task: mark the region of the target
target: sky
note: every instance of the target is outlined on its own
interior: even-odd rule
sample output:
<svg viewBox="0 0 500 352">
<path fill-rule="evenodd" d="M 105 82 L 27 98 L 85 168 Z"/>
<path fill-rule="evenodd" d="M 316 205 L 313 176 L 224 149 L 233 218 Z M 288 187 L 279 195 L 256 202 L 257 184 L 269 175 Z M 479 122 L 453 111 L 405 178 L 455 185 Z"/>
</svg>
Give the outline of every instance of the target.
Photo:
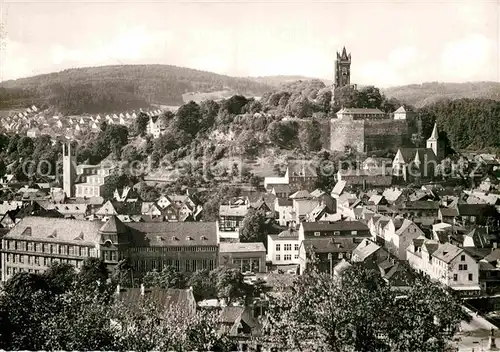
<svg viewBox="0 0 500 352">
<path fill-rule="evenodd" d="M 234 76 L 301 75 L 333 80 L 335 53 L 344 47 L 352 54 L 351 83 L 384 87 L 433 81 L 450 82 L 483 81 L 500 81 L 500 0 L 492 1 L 477 0 L 363 1 L 202 1 L 35 1 L 0 0 L 0 17 L 2 25 L 0 48 L 0 81 L 77 67 L 117 64 L 167 64 L 204 70 Z"/>
</svg>

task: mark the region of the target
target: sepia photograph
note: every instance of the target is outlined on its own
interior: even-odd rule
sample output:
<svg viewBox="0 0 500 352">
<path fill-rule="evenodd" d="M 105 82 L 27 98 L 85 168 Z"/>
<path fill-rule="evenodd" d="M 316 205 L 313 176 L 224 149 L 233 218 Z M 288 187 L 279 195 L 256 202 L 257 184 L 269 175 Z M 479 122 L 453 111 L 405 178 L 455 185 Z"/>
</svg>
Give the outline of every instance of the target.
<svg viewBox="0 0 500 352">
<path fill-rule="evenodd" d="M 0 351 L 351 352 L 500 352 L 500 0 L 51 0 L 0 0 Z"/>
</svg>

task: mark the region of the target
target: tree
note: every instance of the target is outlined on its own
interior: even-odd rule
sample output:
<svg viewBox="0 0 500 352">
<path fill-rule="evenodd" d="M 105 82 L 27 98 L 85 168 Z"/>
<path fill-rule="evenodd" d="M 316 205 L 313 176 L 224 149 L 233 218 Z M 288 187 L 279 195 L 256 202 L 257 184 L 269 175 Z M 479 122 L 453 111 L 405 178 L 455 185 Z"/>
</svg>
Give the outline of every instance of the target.
<svg viewBox="0 0 500 352">
<path fill-rule="evenodd" d="M 241 242 L 266 242 L 267 236 L 267 232 L 266 217 L 265 213 L 261 210 L 250 208 L 244 218 L 242 224 L 240 239 Z"/>
<path fill-rule="evenodd" d="M 52 292 L 59 293 L 64 293 L 72 289 L 74 282 L 76 273 L 75 269 L 72 265 L 65 263 L 54 262 L 50 266 L 43 274 L 43 277 Z"/>
<path fill-rule="evenodd" d="M 312 121 L 304 123 L 301 128 L 298 135 L 299 142 L 302 149 L 307 152 L 313 151 L 317 151 L 321 149 L 321 134 L 319 122 L 313 119 Z"/>
<path fill-rule="evenodd" d="M 135 146 L 129 144 L 124 147 L 121 152 L 121 159 L 126 161 L 130 163 L 131 162 L 138 160 L 141 158 Z"/>
<path fill-rule="evenodd" d="M 193 294 L 197 301 L 205 299 L 216 298 L 217 296 L 216 286 L 217 278 L 214 272 L 213 273 L 206 269 L 202 270 L 198 270 L 191 275 L 188 280 L 188 286 L 193 287 Z"/>
<path fill-rule="evenodd" d="M 200 125 L 202 118 L 202 114 L 199 105 L 193 101 L 190 102 L 181 106 L 177 111 L 174 123 L 177 128 L 187 133 L 190 137 L 194 138 L 200 129 Z"/>
<path fill-rule="evenodd" d="M 212 100 L 207 100 L 200 103 L 200 108 L 202 115 L 200 125 L 201 130 L 205 131 L 209 129 L 214 125 L 217 115 L 219 111 L 219 104 Z"/>
<path fill-rule="evenodd" d="M 108 271 L 104 263 L 101 259 L 94 257 L 89 257 L 83 261 L 82 268 L 78 273 L 76 278 L 77 282 L 77 287 L 81 287 L 83 289 L 93 290 L 97 288 L 103 289 L 107 282 L 109 275 Z"/>
<path fill-rule="evenodd" d="M 316 99 L 316 103 L 319 111 L 326 112 L 324 113 L 329 113 L 332 103 L 332 98 L 333 96 L 331 88 L 324 88 L 319 91 L 317 96 Z"/>
<path fill-rule="evenodd" d="M 147 130 L 147 126 L 149 122 L 150 118 L 146 113 L 142 112 L 140 112 L 137 116 L 134 122 L 134 127 L 136 135 L 143 136 L 145 136 Z"/>
<path fill-rule="evenodd" d="M 267 139 L 273 144 L 277 146 L 282 148 L 289 149 L 293 147 L 294 143 L 297 139 L 298 131 L 298 124 L 295 122 L 282 122 L 274 121 L 269 124 L 267 131 Z"/>
<path fill-rule="evenodd" d="M 111 277 L 112 283 L 118 284 L 124 287 L 132 287 L 134 282 L 133 281 L 133 269 L 127 259 L 121 259 L 118 263 L 113 270 Z"/>
<path fill-rule="evenodd" d="M 225 299 L 228 304 L 236 300 L 240 299 L 244 297 L 248 294 L 249 290 L 248 286 L 244 281 L 243 275 L 239 269 L 235 269 L 231 268 L 221 267 L 215 271 L 216 279 L 216 284 L 217 296 L 221 299 Z"/>
<path fill-rule="evenodd" d="M 328 193 L 330 193 L 334 186 L 336 181 L 336 167 L 329 152 L 325 152 L 321 154 L 316 172 L 317 174 L 317 178 L 315 187 L 320 189 Z"/>
<path fill-rule="evenodd" d="M 184 286 L 185 279 L 183 275 L 175 269 L 175 267 L 167 265 L 160 271 L 154 270 L 147 273 L 146 274 L 143 279 L 143 282 L 146 287 L 157 287 L 166 289 L 169 288 L 183 288 Z"/>
<path fill-rule="evenodd" d="M 446 342 L 450 340 L 464 317 L 460 302 L 440 285 L 418 276 L 409 291 L 405 291 L 403 297 L 382 279 L 378 271 L 366 267 L 362 264 L 356 264 L 334 279 L 329 275 L 312 270 L 299 277 L 295 282 L 292 290 L 271 299 L 266 329 L 285 350 L 295 349 L 302 350 L 312 345 L 323 350 L 334 351 L 354 350 L 359 351 L 443 351 Z"/>
<path fill-rule="evenodd" d="M 106 178 L 104 183 L 103 190 L 103 197 L 106 199 L 110 199 L 114 197 L 114 191 L 117 189 L 122 188 L 126 186 L 129 186 L 131 182 L 127 175 L 123 174 L 119 175 L 115 174 L 112 174 Z"/>
<path fill-rule="evenodd" d="M 421 147 L 422 143 L 425 140 L 420 132 L 418 133 L 413 133 L 411 137 L 411 141 L 413 145 L 417 148 Z"/>
<path fill-rule="evenodd" d="M 54 311 L 58 309 L 57 305 L 53 304 L 53 296 L 47 283 L 42 276 L 35 274 L 23 272 L 16 274 L 5 283 L 0 301 L 0 321 L 2 328 L 0 334 L 0 348 L 12 350 L 43 350 L 43 342 L 46 337 L 41 328 L 43 320 Z"/>
</svg>

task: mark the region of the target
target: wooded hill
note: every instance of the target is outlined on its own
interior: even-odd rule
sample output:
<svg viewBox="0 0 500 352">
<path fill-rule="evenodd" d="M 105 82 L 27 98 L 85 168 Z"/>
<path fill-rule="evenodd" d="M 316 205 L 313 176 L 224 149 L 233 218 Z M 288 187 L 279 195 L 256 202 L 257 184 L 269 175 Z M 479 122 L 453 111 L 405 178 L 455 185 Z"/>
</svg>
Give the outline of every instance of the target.
<svg viewBox="0 0 500 352">
<path fill-rule="evenodd" d="M 429 83 L 406 85 L 382 89 L 382 92 L 388 97 L 393 97 L 400 101 L 410 104 L 418 108 L 432 104 L 445 99 L 475 98 L 484 99 L 500 100 L 500 83 L 496 82 L 478 82 L 456 83 L 449 83 L 429 82 Z"/>
<path fill-rule="evenodd" d="M 142 108 L 150 104 L 179 105 L 183 103 L 182 95 L 188 92 L 213 92 L 225 90 L 229 90 L 236 94 L 240 94 L 248 96 L 259 96 L 265 92 L 271 90 L 271 86 L 245 78 L 230 77 L 209 72 L 168 65 L 118 65 L 110 66 L 79 68 L 3 82 L 0 92 L 0 108 L 11 108 L 28 106 L 34 103 L 43 101 L 65 114 L 93 113 Z"/>
</svg>

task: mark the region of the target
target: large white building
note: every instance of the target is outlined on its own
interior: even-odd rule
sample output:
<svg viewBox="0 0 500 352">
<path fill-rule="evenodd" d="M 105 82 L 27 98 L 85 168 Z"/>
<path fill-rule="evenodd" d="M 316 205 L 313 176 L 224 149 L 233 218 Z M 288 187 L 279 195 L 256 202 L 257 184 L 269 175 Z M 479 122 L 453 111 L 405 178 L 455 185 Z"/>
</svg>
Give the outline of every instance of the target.
<svg viewBox="0 0 500 352">
<path fill-rule="evenodd" d="M 268 235 L 268 240 L 267 261 L 271 262 L 275 265 L 286 265 L 299 264 L 299 250 L 300 244 L 299 235 L 298 231 L 290 229 L 282 232 L 277 235 Z"/>
</svg>

